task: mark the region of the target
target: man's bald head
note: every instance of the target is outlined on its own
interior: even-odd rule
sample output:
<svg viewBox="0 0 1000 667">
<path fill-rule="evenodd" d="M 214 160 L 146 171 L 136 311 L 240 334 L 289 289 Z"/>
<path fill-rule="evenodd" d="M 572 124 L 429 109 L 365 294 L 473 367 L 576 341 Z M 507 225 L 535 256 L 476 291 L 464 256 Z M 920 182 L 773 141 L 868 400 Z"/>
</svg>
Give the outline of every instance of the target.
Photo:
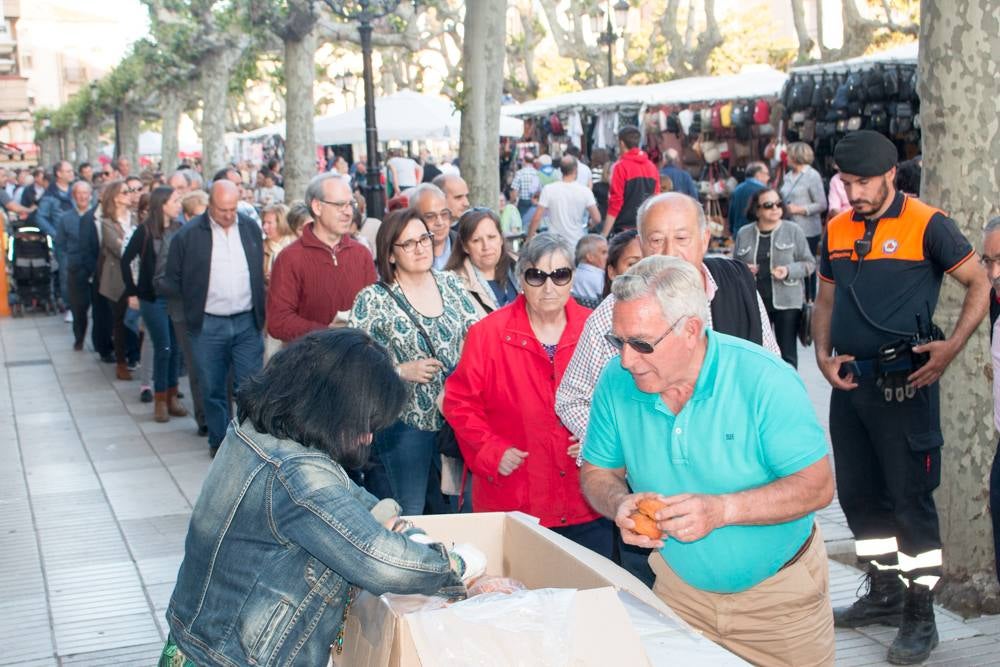
<svg viewBox="0 0 1000 667">
<path fill-rule="evenodd" d="M 237 208 L 240 195 L 239 188 L 232 182 L 228 180 L 220 180 L 213 183 L 210 190 L 208 213 L 212 220 L 223 227 L 229 227 L 237 221 Z"/>
<path fill-rule="evenodd" d="M 646 200 L 637 212 L 638 230 L 643 256 L 662 255 L 681 257 L 697 267 L 701 265 L 710 237 L 704 210 L 698 201 L 684 194 L 675 192 L 669 192 L 656 195 Z"/>
<path fill-rule="evenodd" d="M 453 217 L 457 218 L 470 208 L 469 195 L 469 188 L 463 177 L 453 174 L 441 174 L 431 182 L 444 192 L 447 206 L 451 212 Z"/>
</svg>

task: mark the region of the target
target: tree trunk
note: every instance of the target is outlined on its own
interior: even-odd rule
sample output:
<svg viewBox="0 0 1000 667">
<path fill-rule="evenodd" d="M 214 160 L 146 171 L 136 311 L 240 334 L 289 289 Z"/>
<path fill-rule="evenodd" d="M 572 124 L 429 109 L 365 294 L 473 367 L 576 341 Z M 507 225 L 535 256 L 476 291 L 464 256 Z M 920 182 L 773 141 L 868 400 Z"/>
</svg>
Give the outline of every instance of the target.
<svg viewBox="0 0 1000 667">
<path fill-rule="evenodd" d="M 285 54 L 284 69 L 286 80 L 286 135 L 284 174 L 284 186 L 287 201 L 302 200 L 309 181 L 315 173 L 316 151 L 313 126 L 315 113 L 314 96 L 316 29 L 314 25 L 309 32 L 297 39 L 289 34 L 284 41 Z"/>
<path fill-rule="evenodd" d="M 1000 125 L 997 120 L 996 102 L 1000 97 L 995 58 L 996 28 L 1000 7 L 999 0 L 955 0 L 946 4 L 921 2 L 919 64 L 923 160 L 921 199 L 948 212 L 975 247 L 981 247 L 981 231 L 987 219 L 1000 213 L 996 193 L 1000 185 L 996 156 L 1000 155 Z M 951 365 L 942 380 L 941 416 L 945 442 L 941 488 L 937 491 L 947 582 L 966 581 L 978 573 L 989 573 L 978 581 L 995 583 L 992 536 L 988 505 L 989 472 L 996 443 L 992 414 L 991 382 L 983 374 L 990 361 L 988 326 L 981 326 Z M 965 292 L 954 280 L 945 280 L 936 316 L 947 333 L 957 320 Z"/>
<path fill-rule="evenodd" d="M 78 155 L 79 151 L 78 146 L 78 139 L 77 130 L 74 128 L 69 128 L 66 133 L 66 150 L 64 155 L 64 159 L 71 162 L 71 164 L 75 164 L 78 159 Z"/>
<path fill-rule="evenodd" d="M 121 155 L 129 160 L 132 166 L 133 173 L 139 174 L 139 150 L 140 116 L 136 111 L 132 110 L 127 107 L 123 107 L 121 111 L 120 122 L 119 126 L 121 146 L 120 147 Z"/>
<path fill-rule="evenodd" d="M 210 53 L 201 61 L 201 78 L 203 90 L 202 131 L 202 156 L 203 172 L 207 180 L 211 179 L 217 171 L 226 165 L 225 137 L 224 139 L 227 92 L 235 60 L 230 52 L 220 49 Z"/>
<path fill-rule="evenodd" d="M 83 129 L 83 139 L 86 155 L 83 159 L 91 163 L 94 167 L 96 172 L 99 166 L 100 148 L 100 129 L 97 121 L 92 121 Z"/>
<path fill-rule="evenodd" d="M 803 4 L 803 0 L 791 0 L 791 4 L 793 21 L 798 43 L 798 52 L 797 61 L 803 63 L 809 60 L 811 51 L 814 43 L 808 32 Z"/>
<path fill-rule="evenodd" d="M 162 93 L 162 118 L 161 141 L 161 163 L 160 170 L 167 176 L 176 169 L 178 162 L 179 142 L 178 131 L 182 109 L 182 99 L 176 90 L 164 89 Z"/>
<path fill-rule="evenodd" d="M 466 6 L 465 29 L 463 44 L 463 101 L 460 152 L 462 174 L 468 185 L 471 205 L 495 208 L 499 199 L 499 157 L 498 148 L 500 103 L 502 91 L 502 75 L 505 57 L 506 3 L 493 0 L 469 0 Z"/>
</svg>

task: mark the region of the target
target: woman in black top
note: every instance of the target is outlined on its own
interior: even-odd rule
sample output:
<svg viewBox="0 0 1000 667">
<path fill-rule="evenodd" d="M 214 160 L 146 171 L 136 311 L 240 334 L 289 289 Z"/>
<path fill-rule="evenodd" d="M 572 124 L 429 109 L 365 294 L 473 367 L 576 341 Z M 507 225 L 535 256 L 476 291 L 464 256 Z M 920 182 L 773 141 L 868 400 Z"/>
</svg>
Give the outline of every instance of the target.
<svg viewBox="0 0 1000 667">
<path fill-rule="evenodd" d="M 165 265 L 166 256 L 161 257 L 164 240 L 181 228 L 177 220 L 181 211 L 180 196 L 172 187 L 161 186 L 154 189 L 149 198 L 149 214 L 132 235 L 121 257 L 122 273 L 127 295 L 138 298 L 140 311 L 148 333 L 152 339 L 154 351 L 153 383 L 154 387 L 154 419 L 158 422 L 167 422 L 170 416 L 187 416 L 187 411 L 177 398 L 177 392 L 180 352 L 168 314 L 166 297 L 156 294 L 155 278 Z M 134 280 L 131 265 L 138 258 L 138 283 Z"/>
</svg>

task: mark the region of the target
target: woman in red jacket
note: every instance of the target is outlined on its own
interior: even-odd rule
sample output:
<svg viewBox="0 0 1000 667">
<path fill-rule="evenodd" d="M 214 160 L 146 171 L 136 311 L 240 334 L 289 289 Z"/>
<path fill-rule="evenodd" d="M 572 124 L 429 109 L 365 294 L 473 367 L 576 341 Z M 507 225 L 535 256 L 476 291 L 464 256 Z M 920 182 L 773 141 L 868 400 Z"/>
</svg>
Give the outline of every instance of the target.
<svg viewBox="0 0 1000 667">
<path fill-rule="evenodd" d="M 472 497 L 474 511 L 522 511 L 540 518 L 541 524 L 605 556 L 611 557 L 612 525 L 589 506 L 581 493 L 575 459 L 578 448 L 554 411 L 555 393 L 590 311 L 570 299 L 573 270 L 573 251 L 567 242 L 552 234 L 540 234 L 522 249 L 515 271 L 525 291 L 511 304 L 495 311 L 469 329 L 460 361 L 445 383 L 444 414 L 453 428 L 473 478 Z"/>
</svg>

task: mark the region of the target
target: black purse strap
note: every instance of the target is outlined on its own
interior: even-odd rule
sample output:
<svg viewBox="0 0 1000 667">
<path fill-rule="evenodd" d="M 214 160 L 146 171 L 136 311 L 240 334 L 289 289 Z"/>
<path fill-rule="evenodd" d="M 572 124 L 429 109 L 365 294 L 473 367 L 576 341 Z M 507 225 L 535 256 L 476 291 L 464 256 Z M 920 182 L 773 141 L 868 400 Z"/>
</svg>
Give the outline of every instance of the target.
<svg viewBox="0 0 1000 667">
<path fill-rule="evenodd" d="M 406 306 L 403 300 L 397 294 L 393 292 L 390 286 L 383 281 L 376 283 L 392 298 L 403 312 L 408 316 L 415 326 L 419 334 L 424 340 L 433 358 L 437 358 L 437 354 L 428 334 L 416 317 Z"/>
</svg>

